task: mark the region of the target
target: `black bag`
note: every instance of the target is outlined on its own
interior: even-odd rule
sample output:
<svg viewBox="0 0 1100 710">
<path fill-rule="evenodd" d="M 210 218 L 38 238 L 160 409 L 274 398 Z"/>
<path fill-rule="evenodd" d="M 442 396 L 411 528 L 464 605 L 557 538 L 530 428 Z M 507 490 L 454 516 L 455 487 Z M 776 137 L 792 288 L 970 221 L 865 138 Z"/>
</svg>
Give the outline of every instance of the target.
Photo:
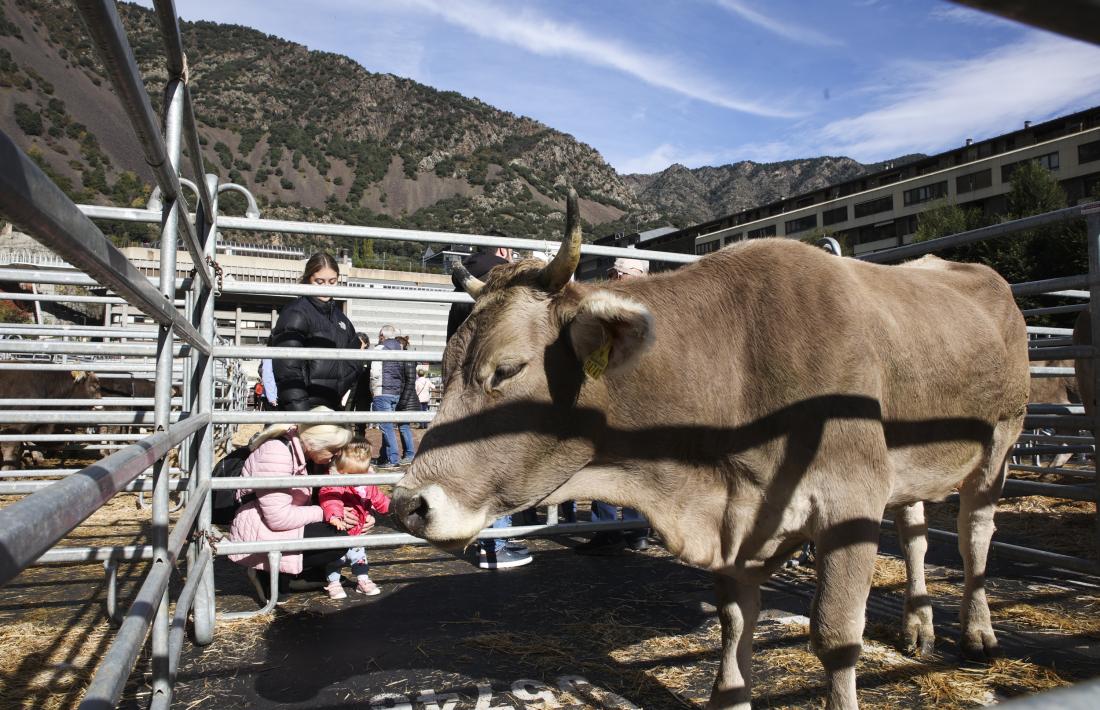
<svg viewBox="0 0 1100 710">
<path fill-rule="evenodd" d="M 213 491 L 211 511 L 211 521 L 215 524 L 225 526 L 230 525 L 237 511 L 240 507 L 256 498 L 255 493 L 250 492 L 244 495 L 238 500 L 236 496 L 237 490 L 222 489 Z M 221 459 L 214 467 L 211 474 L 212 478 L 229 477 L 240 477 L 245 462 L 252 452 L 251 446 L 243 446 L 231 452 Z M 291 443 L 283 438 L 277 439 L 289 447 Z"/>
</svg>

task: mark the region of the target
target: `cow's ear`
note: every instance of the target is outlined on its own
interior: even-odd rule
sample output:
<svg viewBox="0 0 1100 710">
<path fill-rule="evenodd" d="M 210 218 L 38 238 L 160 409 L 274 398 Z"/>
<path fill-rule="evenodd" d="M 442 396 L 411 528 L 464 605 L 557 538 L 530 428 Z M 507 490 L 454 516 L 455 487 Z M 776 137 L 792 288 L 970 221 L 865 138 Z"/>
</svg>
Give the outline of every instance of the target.
<svg viewBox="0 0 1100 710">
<path fill-rule="evenodd" d="M 654 336 L 653 316 L 643 304 L 610 292 L 598 291 L 583 299 L 571 324 L 570 335 L 574 350 L 589 377 L 598 379 L 605 371 L 612 374 L 630 368 L 636 360 L 652 343 Z"/>
<path fill-rule="evenodd" d="M 82 381 L 86 377 L 87 373 L 84 371 L 74 370 L 70 372 L 74 382 L 78 383 Z"/>
</svg>

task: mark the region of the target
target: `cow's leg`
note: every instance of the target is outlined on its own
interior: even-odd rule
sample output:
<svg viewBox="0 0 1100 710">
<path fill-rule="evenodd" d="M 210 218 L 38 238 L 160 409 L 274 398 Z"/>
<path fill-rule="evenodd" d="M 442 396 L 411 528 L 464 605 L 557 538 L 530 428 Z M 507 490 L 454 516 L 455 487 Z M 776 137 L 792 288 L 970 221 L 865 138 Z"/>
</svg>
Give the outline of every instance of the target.
<svg viewBox="0 0 1100 710">
<path fill-rule="evenodd" d="M 960 613 L 962 629 L 961 653 L 964 657 L 981 659 L 998 655 L 998 644 L 992 627 L 985 589 L 987 557 L 991 539 L 995 529 L 994 520 L 995 505 L 1002 489 L 1007 468 L 1006 454 L 1019 433 L 1019 427 L 1002 421 L 997 426 L 987 462 L 960 485 L 960 507 L 958 516 L 959 548 L 964 563 L 965 583 Z"/>
<path fill-rule="evenodd" d="M 719 670 L 708 705 L 709 710 L 749 710 L 751 697 L 751 655 L 754 629 L 760 608 L 759 580 L 738 580 L 716 573 L 715 578 L 719 616 L 722 633 L 722 654 Z"/>
<path fill-rule="evenodd" d="M 918 502 L 901 508 L 895 518 L 899 536 L 905 556 L 907 583 L 902 622 L 904 651 L 918 656 L 931 653 L 934 645 L 934 635 L 932 606 L 926 587 L 924 562 L 927 548 L 927 525 L 925 521 L 923 502 Z"/>
<path fill-rule="evenodd" d="M 810 632 L 811 647 L 825 668 L 829 690 L 826 708 L 830 710 L 852 710 L 858 707 L 856 692 L 856 664 L 861 651 L 867 598 L 870 591 L 878 543 L 878 536 L 881 514 L 868 513 L 865 517 L 853 518 L 823 527 L 816 537 L 817 553 L 817 590 L 811 615 Z"/>
</svg>

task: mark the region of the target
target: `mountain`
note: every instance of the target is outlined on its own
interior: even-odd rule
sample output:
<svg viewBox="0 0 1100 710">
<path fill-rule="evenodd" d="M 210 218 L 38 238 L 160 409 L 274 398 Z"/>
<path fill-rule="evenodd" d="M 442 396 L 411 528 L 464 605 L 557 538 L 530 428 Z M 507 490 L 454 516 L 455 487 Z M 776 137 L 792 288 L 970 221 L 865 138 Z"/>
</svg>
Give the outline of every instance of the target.
<svg viewBox="0 0 1100 710">
<path fill-rule="evenodd" d="M 770 164 L 743 163 L 690 170 L 677 164 L 656 175 L 618 175 L 594 148 L 537 121 L 500 110 L 479 101 L 388 74 L 372 73 L 345 56 L 317 51 L 243 26 L 181 21 L 206 170 L 251 189 L 268 217 L 473 233 L 497 229 L 516 237 L 555 238 L 560 234 L 565 190 L 569 184 L 579 191 L 587 238 L 671 223 L 684 226 L 849 177 L 874 169 L 846 158 L 817 158 Z M 63 0 L 0 0 L 0 126 L 78 202 L 144 206 L 153 178 L 77 13 Z M 165 78 L 163 44 L 153 11 L 123 2 L 118 10 L 154 106 L 159 111 Z M 147 225 L 103 225 L 117 241 L 148 240 L 154 233 Z M 351 241 L 265 234 L 262 239 L 307 246 L 348 247 Z M 424 248 L 419 244 L 386 242 L 386 251 L 413 258 Z M 234 193 L 222 193 L 222 208 L 229 214 L 243 214 L 243 201 Z M 241 242 L 261 238 L 247 234 L 228 236 Z"/>
<path fill-rule="evenodd" d="M 631 174 L 623 176 L 624 182 L 633 188 L 641 202 L 651 204 L 668 219 L 680 225 L 696 224 L 858 177 L 924 157 L 919 155 L 911 155 L 880 163 L 863 164 L 846 157 L 821 157 L 770 163 L 740 162 L 723 166 L 691 169 L 677 163 L 656 174 Z"/>
</svg>

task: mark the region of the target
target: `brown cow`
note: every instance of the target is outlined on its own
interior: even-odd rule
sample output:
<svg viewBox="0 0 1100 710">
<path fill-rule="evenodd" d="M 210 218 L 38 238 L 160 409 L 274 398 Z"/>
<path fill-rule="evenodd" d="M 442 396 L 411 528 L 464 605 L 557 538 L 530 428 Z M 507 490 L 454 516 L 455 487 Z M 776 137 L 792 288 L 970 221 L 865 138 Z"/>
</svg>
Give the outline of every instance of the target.
<svg viewBox="0 0 1100 710">
<path fill-rule="evenodd" d="M 1032 377 L 1029 401 L 1034 404 L 1048 404 L 1065 405 L 1078 404 L 1082 401 L 1076 376 L 1059 376 L 1057 377 Z M 1052 360 L 1050 361 L 1033 361 L 1031 366 L 1038 367 L 1075 368 L 1074 360 Z M 1066 464 L 1073 457 L 1072 453 L 1052 455 L 1046 462 L 1047 467 L 1058 468 Z M 1054 428 L 1055 436 L 1070 436 L 1078 434 L 1076 429 Z"/>
<path fill-rule="evenodd" d="M 713 708 L 749 707 L 752 633 L 760 606 L 759 584 L 806 540 L 816 542 L 818 586 L 811 619 L 811 643 L 829 676 L 829 708 L 856 708 L 855 675 L 881 520 L 886 509 L 894 509 L 911 572 L 903 623 L 909 644 L 927 648 L 932 640 L 931 609 L 922 579 L 925 530 L 921 503 L 960 490 L 959 540 L 967 574 L 961 613 L 964 651 L 981 656 L 997 650 L 984 590 L 986 559 L 1007 453 L 1021 430 L 1030 388 L 1026 328 L 1006 282 L 988 267 L 925 258 L 902 266 L 881 266 L 837 257 L 790 239 L 760 239 L 728 247 L 680 269 L 643 279 L 597 284 L 570 283 L 581 241 L 575 195 L 570 195 L 566 239 L 556 259 L 546 266 L 531 260 L 495 268 L 484 283 L 467 277 L 465 287 L 476 299 L 472 314 L 448 344 L 444 356 L 445 395 L 410 469 L 394 490 L 395 516 L 408 530 L 444 547 L 463 548 L 493 518 L 533 506 L 593 497 L 640 510 L 680 559 L 715 573 L 724 652 L 710 702 Z"/>
<path fill-rule="evenodd" d="M 74 370 L 70 372 L 46 371 L 33 372 L 19 371 L 0 371 L 0 398 L 20 400 L 27 399 L 100 399 L 100 381 L 94 373 Z M 0 425 L 0 434 L 48 434 L 64 431 L 66 427 L 53 424 L 9 423 Z M 21 468 L 25 442 L 6 441 L 0 443 L 0 456 L 2 460 L 2 471 Z M 49 408 L 48 411 L 59 411 L 61 408 Z M 2 409 L 16 409 L 21 407 L 11 406 Z"/>
</svg>

